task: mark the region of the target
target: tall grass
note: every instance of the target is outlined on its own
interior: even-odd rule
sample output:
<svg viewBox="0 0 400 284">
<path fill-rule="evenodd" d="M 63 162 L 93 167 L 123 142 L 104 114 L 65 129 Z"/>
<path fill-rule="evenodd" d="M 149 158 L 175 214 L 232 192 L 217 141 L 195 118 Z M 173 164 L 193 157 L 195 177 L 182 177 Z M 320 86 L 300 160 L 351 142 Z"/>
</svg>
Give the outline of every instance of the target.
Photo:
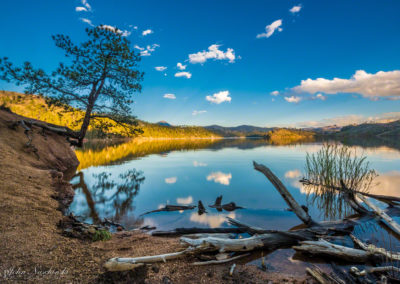
<svg viewBox="0 0 400 284">
<path fill-rule="evenodd" d="M 353 212 L 347 205 L 345 195 L 350 191 L 368 192 L 374 180 L 377 176 L 376 171 L 370 168 L 370 164 L 367 159 L 363 154 L 359 155 L 356 150 L 349 147 L 338 144 L 324 144 L 320 151 L 314 154 L 307 153 L 305 169 L 307 182 L 305 186 L 309 201 L 323 210 L 324 218 L 332 218 L 343 217 Z"/>
</svg>

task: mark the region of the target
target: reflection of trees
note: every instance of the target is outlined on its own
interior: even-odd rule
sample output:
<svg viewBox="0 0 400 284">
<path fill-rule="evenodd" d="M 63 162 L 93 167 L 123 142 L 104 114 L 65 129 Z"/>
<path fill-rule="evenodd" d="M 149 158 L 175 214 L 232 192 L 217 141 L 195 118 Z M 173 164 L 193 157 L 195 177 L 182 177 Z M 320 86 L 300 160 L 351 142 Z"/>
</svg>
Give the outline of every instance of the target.
<svg viewBox="0 0 400 284">
<path fill-rule="evenodd" d="M 85 182 L 83 172 L 80 172 L 76 175 L 80 177 L 79 182 L 72 187 L 77 188 L 81 188 L 86 198 L 89 212 L 79 212 L 80 216 L 85 219 L 91 217 L 94 223 L 98 223 L 102 221 L 98 215 L 101 215 L 110 219 L 116 222 L 118 222 L 133 209 L 133 199 L 139 192 L 140 186 L 145 179 L 142 172 L 134 169 L 119 174 L 119 180 L 111 180 L 111 173 L 104 172 L 92 175 L 96 180 L 95 184 L 89 189 Z M 101 208 L 101 212 L 99 212 L 99 208 Z"/>
</svg>

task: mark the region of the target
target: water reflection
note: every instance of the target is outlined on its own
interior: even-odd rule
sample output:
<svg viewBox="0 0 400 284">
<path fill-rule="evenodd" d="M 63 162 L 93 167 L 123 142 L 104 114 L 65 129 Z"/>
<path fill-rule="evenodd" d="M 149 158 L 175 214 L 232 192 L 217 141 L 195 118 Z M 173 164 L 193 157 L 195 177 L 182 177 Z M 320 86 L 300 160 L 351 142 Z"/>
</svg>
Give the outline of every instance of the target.
<svg viewBox="0 0 400 284">
<path fill-rule="evenodd" d="M 328 199 L 312 205 L 307 203 L 307 192 L 310 197 L 315 196 L 313 189 L 306 189 L 299 181 L 304 175 L 303 171 L 306 153 L 315 153 L 321 149 L 321 143 L 300 143 L 288 145 L 274 145 L 263 139 L 184 139 L 162 140 L 137 139 L 121 144 L 76 151 L 81 163 L 81 170 L 74 179 L 76 195 L 70 210 L 90 222 L 99 222 L 105 217 L 123 224 L 128 228 L 136 226 L 137 222 L 156 227 L 161 230 L 192 226 L 229 226 L 223 219 L 229 215 L 256 226 L 274 229 L 286 230 L 300 223 L 292 212 L 286 211 L 287 206 L 281 197 L 266 179 L 253 170 L 252 161 L 256 160 L 269 166 L 284 183 L 298 202 L 307 205 L 313 218 L 319 220 L 328 218 L 321 213 L 321 209 L 346 215 L 353 212 Z M 352 147 L 367 155 L 373 166 L 381 174 L 378 178 L 379 186 L 371 188 L 370 192 L 389 195 L 399 195 L 398 185 L 400 181 L 400 152 L 388 146 L 374 144 L 373 148 Z M 201 200 L 205 210 L 162 212 L 152 213 L 138 220 L 136 216 L 167 205 L 198 205 Z M 123 176 L 132 168 L 141 168 L 146 174 L 146 183 L 143 176 L 132 174 L 138 179 L 129 185 L 129 175 Z M 223 194 L 226 202 L 212 208 L 207 206 L 214 204 L 216 196 Z M 233 212 L 240 206 L 245 208 Z M 128 187 L 132 189 L 124 191 Z"/>
<path fill-rule="evenodd" d="M 223 185 L 229 186 L 230 182 L 231 177 L 232 179 L 232 174 L 230 173 L 216 172 L 212 172 L 206 177 L 207 181 L 214 181 L 215 183 L 219 183 Z"/>
<path fill-rule="evenodd" d="M 72 185 L 75 190 L 82 190 L 87 206 L 79 206 L 79 208 L 71 207 L 70 210 L 74 212 L 80 219 L 98 224 L 102 222 L 106 218 L 116 222 L 127 221 L 123 219 L 128 215 L 128 212 L 133 210 L 133 202 L 134 198 L 139 192 L 141 184 L 144 182 L 145 178 L 142 172 L 135 169 L 131 169 L 119 174 L 117 179 L 111 179 L 111 173 L 106 172 L 102 172 L 98 174 L 93 173 L 92 176 L 93 183 L 90 187 L 90 190 L 85 180 L 84 172 L 78 172 L 74 178 L 78 178 L 78 182 Z M 130 218 L 129 222 L 132 223 L 142 222 L 141 221 Z M 83 201 L 81 205 L 86 204 Z"/>
</svg>

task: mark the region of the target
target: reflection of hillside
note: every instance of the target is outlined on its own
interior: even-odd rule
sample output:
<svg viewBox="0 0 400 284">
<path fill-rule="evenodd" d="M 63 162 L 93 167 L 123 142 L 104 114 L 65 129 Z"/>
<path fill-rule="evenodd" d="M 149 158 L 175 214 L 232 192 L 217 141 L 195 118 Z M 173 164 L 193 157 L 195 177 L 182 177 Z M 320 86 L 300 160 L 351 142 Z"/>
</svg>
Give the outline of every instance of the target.
<svg viewBox="0 0 400 284">
<path fill-rule="evenodd" d="M 339 139 L 337 140 L 341 141 L 344 145 L 353 146 L 360 146 L 364 148 L 381 147 L 383 146 L 391 148 L 398 150 L 400 150 L 400 140 L 395 138 L 391 139 L 390 138 L 368 137 L 367 139 L 363 138 L 351 137 L 348 137 Z"/>
<path fill-rule="evenodd" d="M 212 139 L 176 139 L 158 140 L 138 139 L 134 139 L 126 143 L 118 145 L 106 147 L 99 151 L 89 149 L 83 150 L 76 150 L 77 159 L 80 161 L 79 170 L 92 166 L 96 166 L 119 162 L 137 157 L 142 157 L 150 154 L 170 152 L 176 150 L 191 150 L 204 148 L 211 144 L 215 143 L 216 140 Z"/>
<path fill-rule="evenodd" d="M 83 150 L 77 149 L 76 152 L 77 157 L 80 162 L 78 170 L 93 166 L 105 165 L 125 161 L 133 158 L 146 156 L 152 154 L 165 154 L 172 151 L 181 150 L 181 151 L 203 149 L 218 150 L 226 148 L 250 149 L 272 144 L 269 140 L 263 139 L 145 139 L 137 138 L 124 143 L 110 146 L 98 145 L 93 142 L 84 146 Z M 278 144 L 273 142 L 273 145 L 280 145 Z M 286 145 L 290 143 L 285 143 L 282 145 Z M 99 143 L 102 143 L 100 139 Z"/>
</svg>

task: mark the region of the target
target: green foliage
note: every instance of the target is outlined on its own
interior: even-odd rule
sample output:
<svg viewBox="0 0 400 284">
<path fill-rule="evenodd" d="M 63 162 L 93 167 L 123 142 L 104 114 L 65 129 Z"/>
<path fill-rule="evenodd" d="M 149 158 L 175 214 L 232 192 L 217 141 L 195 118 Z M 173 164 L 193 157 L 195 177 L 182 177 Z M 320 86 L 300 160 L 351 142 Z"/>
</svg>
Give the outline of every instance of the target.
<svg viewBox="0 0 400 284">
<path fill-rule="evenodd" d="M 69 37 L 64 35 L 53 35 L 54 44 L 63 50 L 67 59 L 68 65 L 64 63 L 59 63 L 58 68 L 50 74 L 41 69 L 35 69 L 30 62 L 25 62 L 23 67 L 16 67 L 5 57 L 0 60 L 0 78 L 8 82 L 14 82 L 18 85 L 24 85 L 26 94 L 46 94 L 46 104 L 54 107 L 63 108 L 65 112 L 80 110 L 86 114 L 73 122 L 81 124 L 80 130 L 76 137 L 81 145 L 89 125 L 90 120 L 95 119 L 101 121 L 96 126 L 107 129 L 116 124 L 124 128 L 131 134 L 135 133 L 137 124 L 131 113 L 132 96 L 136 92 L 140 92 L 143 73 L 137 70 L 137 65 L 141 58 L 130 45 L 129 40 L 123 36 L 121 31 L 117 29 L 111 29 L 105 26 L 99 26 L 94 28 L 86 29 L 88 40 L 78 45 L 73 43 Z M 101 120 L 108 117 L 109 120 Z"/>
<path fill-rule="evenodd" d="M 112 237 L 111 233 L 108 230 L 104 229 L 97 229 L 93 235 L 92 239 L 94 242 L 97 241 L 107 241 L 111 239 Z"/>
</svg>

